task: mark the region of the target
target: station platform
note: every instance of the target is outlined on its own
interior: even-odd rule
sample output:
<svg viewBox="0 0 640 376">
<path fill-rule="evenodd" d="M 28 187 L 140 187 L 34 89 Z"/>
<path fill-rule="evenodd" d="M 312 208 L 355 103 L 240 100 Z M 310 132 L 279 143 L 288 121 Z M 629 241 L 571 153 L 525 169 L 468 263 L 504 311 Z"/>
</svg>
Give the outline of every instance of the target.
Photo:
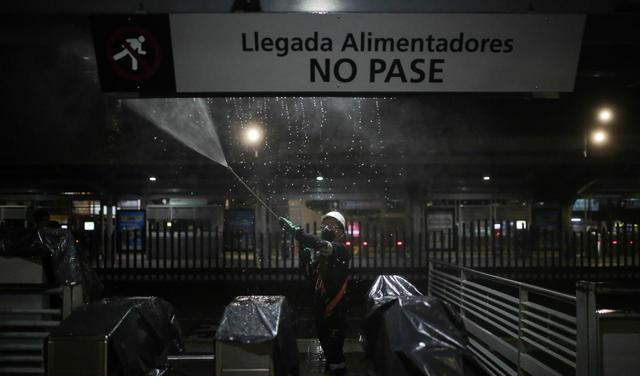
<svg viewBox="0 0 640 376">
<path fill-rule="evenodd" d="M 324 370 L 324 360 L 322 351 L 319 342 L 316 338 L 298 338 L 298 350 L 300 369 L 300 376 L 310 376 L 325 375 Z M 344 350 L 348 372 L 349 375 L 359 376 L 367 374 L 367 367 L 362 348 L 357 339 L 353 338 L 348 338 L 345 342 Z M 191 360 L 174 364 L 174 368 L 166 376 L 209 376 L 214 375 L 214 364 L 209 361 L 195 361 Z M 192 336 L 187 338 L 185 351 L 188 353 L 211 353 L 213 350 L 213 342 L 211 338 L 207 339 L 197 336 Z"/>
</svg>

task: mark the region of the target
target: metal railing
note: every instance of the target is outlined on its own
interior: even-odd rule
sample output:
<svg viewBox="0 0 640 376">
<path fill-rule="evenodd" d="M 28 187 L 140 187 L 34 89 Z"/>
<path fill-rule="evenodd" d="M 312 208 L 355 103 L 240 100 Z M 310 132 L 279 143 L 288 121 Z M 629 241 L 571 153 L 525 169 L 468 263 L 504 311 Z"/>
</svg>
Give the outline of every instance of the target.
<svg viewBox="0 0 640 376">
<path fill-rule="evenodd" d="M 581 355 L 578 360 L 577 367 L 577 374 L 589 376 L 637 374 L 640 363 L 637 354 L 637 344 L 640 339 L 640 311 L 639 306 L 640 288 L 637 283 L 630 285 L 623 285 L 610 283 L 579 281 L 576 286 L 578 330 L 578 348 Z"/>
<path fill-rule="evenodd" d="M 640 236 L 637 229 L 624 226 L 608 232 L 564 232 L 533 228 L 517 229 L 508 221 L 493 224 L 487 220 L 460 224 L 447 230 L 436 230 L 425 228 L 417 232 L 399 228 L 392 228 L 360 222 L 350 223 L 347 230 L 347 246 L 352 255 L 351 268 L 354 275 L 374 275 L 379 271 L 406 273 L 424 272 L 430 258 L 472 268 L 489 270 L 493 273 L 529 271 L 546 274 L 570 270 L 587 272 L 623 270 L 640 274 Z M 223 231 L 222 227 L 207 221 L 148 222 L 146 231 L 119 231 L 103 236 L 97 231 L 80 238 L 81 246 L 87 250 L 93 265 L 103 277 L 134 275 L 154 280 L 172 279 L 176 276 L 200 279 L 214 278 L 225 272 L 241 271 L 246 274 L 265 273 L 275 269 L 295 275 L 300 264 L 300 248 L 291 236 L 280 231 L 257 233 Z M 306 230 L 314 234 L 320 227 L 314 223 L 305 225 Z"/>
<path fill-rule="evenodd" d="M 23 295 L 48 296 L 54 296 L 59 297 L 61 303 L 60 318 L 65 319 L 74 310 L 85 303 L 83 285 L 76 283 L 70 283 L 55 287 L 44 284 L 6 284 L 0 284 L 0 296 L 12 295 L 17 296 Z"/>
<path fill-rule="evenodd" d="M 577 350 L 576 297 L 524 283 L 514 281 L 436 260 L 431 260 L 428 279 L 429 295 L 438 297 L 449 303 L 461 316 L 469 335 L 469 349 L 485 370 L 492 375 L 576 375 Z"/>
</svg>

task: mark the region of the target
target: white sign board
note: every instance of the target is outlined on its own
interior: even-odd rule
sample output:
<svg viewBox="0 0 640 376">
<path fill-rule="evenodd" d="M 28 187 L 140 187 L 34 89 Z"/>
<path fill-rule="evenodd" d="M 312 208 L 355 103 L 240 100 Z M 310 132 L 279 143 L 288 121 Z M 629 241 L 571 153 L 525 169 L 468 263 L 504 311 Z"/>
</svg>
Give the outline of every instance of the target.
<svg viewBox="0 0 640 376">
<path fill-rule="evenodd" d="M 176 14 L 170 16 L 170 22 L 177 91 L 184 93 L 212 92 L 227 93 L 253 93 L 376 92 L 508 92 L 573 91 L 585 17 L 580 15 L 468 14 Z"/>
</svg>

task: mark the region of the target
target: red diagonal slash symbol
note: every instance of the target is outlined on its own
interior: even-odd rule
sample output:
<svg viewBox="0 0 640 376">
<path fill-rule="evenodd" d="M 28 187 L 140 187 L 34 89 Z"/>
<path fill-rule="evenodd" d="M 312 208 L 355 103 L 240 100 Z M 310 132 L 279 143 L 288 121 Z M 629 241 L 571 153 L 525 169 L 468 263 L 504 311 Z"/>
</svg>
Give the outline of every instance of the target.
<svg viewBox="0 0 640 376">
<path fill-rule="evenodd" d="M 138 55 L 137 51 L 133 50 L 129 44 L 125 39 L 124 43 L 122 45 L 132 56 L 133 57 L 137 58 L 138 61 L 142 67 L 144 71 L 149 71 L 152 67 L 144 61 L 141 56 L 142 55 Z"/>
<path fill-rule="evenodd" d="M 117 75 L 125 79 L 138 81 L 147 79 L 154 75 L 160 66 L 162 59 L 161 48 L 154 35 L 135 25 L 129 25 L 116 30 L 111 36 L 107 43 L 107 54 L 110 64 Z M 140 54 L 134 50 L 134 47 L 127 42 L 127 35 L 132 36 L 136 35 L 145 37 L 146 41 L 144 44 L 147 49 L 147 60 L 143 60 Z M 139 64 L 139 69 L 133 72 L 131 67 L 125 67 L 113 58 L 114 54 L 122 52 L 126 51 L 133 60 Z"/>
</svg>

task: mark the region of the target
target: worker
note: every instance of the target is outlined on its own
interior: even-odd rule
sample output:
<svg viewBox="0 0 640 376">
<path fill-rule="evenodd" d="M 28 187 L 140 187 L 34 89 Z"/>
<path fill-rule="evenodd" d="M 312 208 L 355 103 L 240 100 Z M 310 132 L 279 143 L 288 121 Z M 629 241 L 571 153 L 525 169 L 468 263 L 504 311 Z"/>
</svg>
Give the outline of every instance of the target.
<svg viewBox="0 0 640 376">
<path fill-rule="evenodd" d="M 336 211 L 331 211 L 322 217 L 321 233 L 320 237 L 304 232 L 301 228 L 286 218 L 281 217 L 279 221 L 282 227 L 299 241 L 302 247 L 308 248 L 316 252 L 318 256 L 311 269 L 310 277 L 314 283 L 314 312 L 317 332 L 325 357 L 325 372 L 334 375 L 345 375 L 347 371 L 343 349 L 347 326 L 346 313 L 346 301 L 345 297 L 348 285 L 348 273 L 350 254 L 345 245 L 345 236 L 346 223 L 343 215 Z"/>
</svg>

